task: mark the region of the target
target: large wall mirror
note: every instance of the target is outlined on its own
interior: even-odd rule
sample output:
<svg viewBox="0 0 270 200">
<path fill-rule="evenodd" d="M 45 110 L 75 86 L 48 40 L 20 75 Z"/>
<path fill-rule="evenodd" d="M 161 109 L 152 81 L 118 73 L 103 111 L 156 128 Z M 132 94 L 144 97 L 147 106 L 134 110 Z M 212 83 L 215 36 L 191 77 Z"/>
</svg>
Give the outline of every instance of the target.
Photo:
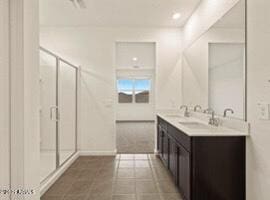
<svg viewBox="0 0 270 200">
<path fill-rule="evenodd" d="M 183 91 L 184 103 L 191 106 L 200 105 L 204 108 L 210 108 L 214 110 L 216 114 L 223 115 L 223 113 L 226 108 L 230 108 L 234 110 L 234 114 L 230 114 L 230 117 L 245 120 L 246 118 L 246 86 L 245 37 L 245 0 L 241 0 L 232 8 L 206 32 L 187 48 L 185 50 L 183 54 Z"/>
</svg>

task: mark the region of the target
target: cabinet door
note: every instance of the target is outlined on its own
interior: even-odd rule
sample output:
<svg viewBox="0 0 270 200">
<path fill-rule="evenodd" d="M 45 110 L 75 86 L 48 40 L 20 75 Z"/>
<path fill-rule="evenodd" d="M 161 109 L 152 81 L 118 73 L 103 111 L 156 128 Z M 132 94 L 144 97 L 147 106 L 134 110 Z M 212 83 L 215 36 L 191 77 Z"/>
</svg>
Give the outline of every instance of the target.
<svg viewBox="0 0 270 200">
<path fill-rule="evenodd" d="M 191 158 L 190 159 L 190 154 L 185 148 L 180 145 L 178 147 L 178 165 L 177 163 L 178 169 L 178 186 L 181 192 L 184 196 L 186 200 L 190 200 L 191 198 L 190 192 L 191 188 L 191 184 L 190 186 L 191 180 L 191 166 L 190 162 Z"/>
<path fill-rule="evenodd" d="M 169 140 L 168 136 L 166 132 L 164 132 L 163 143 L 163 156 L 162 156 L 164 164 L 166 165 L 167 168 L 169 164 L 169 162 L 168 164 L 169 160 Z"/>
<path fill-rule="evenodd" d="M 177 179 L 177 151 L 178 151 L 176 141 L 171 137 L 169 137 L 169 169 L 173 176 L 176 181 Z"/>
<path fill-rule="evenodd" d="M 161 155 L 162 151 L 162 140 L 163 134 L 162 133 L 162 129 L 161 125 L 158 125 L 157 129 L 158 127 L 157 135 L 158 133 L 157 138 L 157 150 L 159 155 Z"/>
</svg>

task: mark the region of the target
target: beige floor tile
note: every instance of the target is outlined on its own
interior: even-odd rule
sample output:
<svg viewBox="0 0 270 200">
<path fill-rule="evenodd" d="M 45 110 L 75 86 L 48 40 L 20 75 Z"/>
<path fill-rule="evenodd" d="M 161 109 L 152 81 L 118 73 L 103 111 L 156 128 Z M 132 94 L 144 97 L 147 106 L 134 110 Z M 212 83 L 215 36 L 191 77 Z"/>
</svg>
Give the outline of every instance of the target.
<svg viewBox="0 0 270 200">
<path fill-rule="evenodd" d="M 136 180 L 136 192 L 137 194 L 146 193 L 158 193 L 158 192 L 155 182 L 152 180 Z"/>
<path fill-rule="evenodd" d="M 155 180 L 160 181 L 172 181 L 172 178 L 168 171 L 168 170 L 161 168 L 152 168 L 153 173 L 154 177 Z"/>
<path fill-rule="evenodd" d="M 78 176 L 77 179 L 83 181 L 93 182 L 93 181 L 97 175 L 97 170 L 89 170 L 85 169 L 81 171 Z"/>
<path fill-rule="evenodd" d="M 162 162 L 160 161 L 162 160 L 150 160 L 150 165 L 153 167 L 160 168 L 164 168 L 164 166 Z"/>
<path fill-rule="evenodd" d="M 172 181 L 159 181 L 157 184 L 158 189 L 160 193 L 178 193 L 178 190 L 175 185 Z"/>
<path fill-rule="evenodd" d="M 112 200 L 136 200 L 136 195 L 132 194 L 127 194 L 129 195 L 114 195 L 112 196 Z"/>
<path fill-rule="evenodd" d="M 148 154 L 135 154 L 135 160 L 148 160 Z"/>
<path fill-rule="evenodd" d="M 159 160 L 159 156 L 155 154 L 148 154 L 149 159 L 152 160 Z"/>
<path fill-rule="evenodd" d="M 80 157 L 42 197 L 41 200 L 112 200 L 169 200 L 182 200 L 174 183 L 167 169 L 163 165 L 159 159 L 152 155 L 137 154 L 129 155 L 124 154 L 123 158 L 117 155 L 118 156 L 86 157 Z"/>
<path fill-rule="evenodd" d="M 90 190 L 91 184 L 93 184 L 87 181 L 76 181 L 72 184 L 71 188 L 67 191 L 66 195 L 83 195 L 87 194 Z"/>
<path fill-rule="evenodd" d="M 119 168 L 133 168 L 134 166 L 134 161 L 133 160 L 125 161 L 121 160 L 119 164 Z"/>
<path fill-rule="evenodd" d="M 116 155 L 114 156 L 104 156 L 102 159 L 103 163 L 112 162 L 116 161 Z"/>
<path fill-rule="evenodd" d="M 119 160 L 114 160 L 116 161 L 109 162 L 105 162 L 101 168 L 102 169 L 114 169 L 118 168 L 119 164 Z"/>
<path fill-rule="evenodd" d="M 118 195 L 119 194 L 134 194 L 136 193 L 135 186 L 135 180 L 133 179 L 116 179 L 118 180 L 114 183 L 113 188 L 113 193 Z"/>
<path fill-rule="evenodd" d="M 149 168 L 137 168 L 136 167 L 135 172 L 136 179 L 153 179 L 153 177 L 152 170 Z"/>
<path fill-rule="evenodd" d="M 93 159 L 93 157 L 91 156 L 81 156 L 75 161 L 79 162 L 84 161 L 88 161 Z"/>
<path fill-rule="evenodd" d="M 121 154 L 120 159 L 121 160 L 134 160 L 134 154 Z"/>
<path fill-rule="evenodd" d="M 107 181 L 109 180 L 100 180 L 98 181 L 94 181 L 91 187 L 90 192 L 90 193 L 94 194 L 99 193 L 112 193 L 112 189 L 113 181 L 111 180 Z"/>
<path fill-rule="evenodd" d="M 55 183 L 46 193 L 46 195 L 51 196 L 61 196 L 66 194 L 71 187 L 71 184 L 67 183 Z"/>
<path fill-rule="evenodd" d="M 89 157 L 88 161 L 93 162 L 97 162 L 101 161 L 104 157 L 105 156 L 89 156 Z"/>
<path fill-rule="evenodd" d="M 69 182 L 77 179 L 79 174 L 80 174 L 82 170 L 79 168 L 70 168 L 65 172 L 64 173 L 60 178 L 59 181 L 65 181 L 63 182 L 68 181 L 69 181 Z"/>
<path fill-rule="evenodd" d="M 161 200 L 161 198 L 159 194 L 141 194 L 137 195 L 137 200 Z"/>
<path fill-rule="evenodd" d="M 107 156 L 109 157 L 104 157 L 102 161 L 102 168 L 105 166 L 103 165 L 108 166 L 106 165 L 111 165 L 115 164 L 118 160 L 117 161 L 116 157 L 115 157 Z"/>
<path fill-rule="evenodd" d="M 103 179 L 101 178 L 106 179 L 112 179 L 115 175 L 116 177 L 116 169 L 110 168 L 102 168 L 104 169 L 99 169 L 101 170 L 97 173 L 96 177 L 101 180 Z"/>
<path fill-rule="evenodd" d="M 134 168 L 119 168 L 117 172 L 117 178 L 135 178 L 135 172 Z"/>
<path fill-rule="evenodd" d="M 161 195 L 162 199 L 165 200 L 183 200 L 180 194 L 178 193 L 164 193 L 162 194 Z"/>
<path fill-rule="evenodd" d="M 115 176 L 111 177 L 109 176 L 105 178 L 103 177 L 99 177 L 97 176 L 94 181 L 100 182 L 104 181 L 105 182 L 114 182 L 116 178 Z"/>
<path fill-rule="evenodd" d="M 94 170 L 98 170 L 102 168 L 103 166 L 102 162 L 87 162 L 89 163 L 85 164 L 84 168 L 89 169 L 87 170 L 92 170 L 90 169 Z"/>
<path fill-rule="evenodd" d="M 64 196 L 63 200 L 85 200 L 87 196 L 88 195 L 68 195 Z"/>
<path fill-rule="evenodd" d="M 102 192 L 104 193 L 90 193 L 88 197 L 87 196 L 86 200 L 112 200 L 112 193 L 106 193 Z"/>
<path fill-rule="evenodd" d="M 138 168 L 150 168 L 150 163 L 146 160 L 147 161 L 137 160 L 135 162 L 135 167 Z"/>
<path fill-rule="evenodd" d="M 63 200 L 63 196 L 57 196 L 47 195 L 43 195 L 41 198 L 41 200 Z"/>
</svg>

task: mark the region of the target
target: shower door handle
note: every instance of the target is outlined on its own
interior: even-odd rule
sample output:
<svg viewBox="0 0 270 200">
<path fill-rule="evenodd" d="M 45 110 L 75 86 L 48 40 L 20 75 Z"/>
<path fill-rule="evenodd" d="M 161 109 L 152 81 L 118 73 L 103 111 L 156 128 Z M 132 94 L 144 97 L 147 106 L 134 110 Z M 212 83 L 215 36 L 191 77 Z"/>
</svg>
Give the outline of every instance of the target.
<svg viewBox="0 0 270 200">
<path fill-rule="evenodd" d="M 50 109 L 50 119 L 53 121 L 59 121 L 59 111 L 57 106 L 51 106 Z"/>
</svg>

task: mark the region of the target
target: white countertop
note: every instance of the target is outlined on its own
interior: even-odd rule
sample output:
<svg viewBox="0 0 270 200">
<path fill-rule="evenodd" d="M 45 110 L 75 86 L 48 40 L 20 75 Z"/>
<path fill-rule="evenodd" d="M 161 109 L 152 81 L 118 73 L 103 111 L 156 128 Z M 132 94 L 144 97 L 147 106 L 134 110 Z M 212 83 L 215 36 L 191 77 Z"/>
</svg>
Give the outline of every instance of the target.
<svg viewBox="0 0 270 200">
<path fill-rule="evenodd" d="M 208 125 L 208 123 L 202 120 L 192 117 L 184 117 L 179 115 L 161 113 L 157 113 L 158 116 L 176 128 L 183 132 L 189 136 L 194 137 L 200 137 L 204 136 L 207 137 L 214 136 L 212 137 L 222 136 L 220 137 L 229 136 L 249 136 L 248 131 L 241 131 L 229 128 L 222 126 L 217 127 Z M 205 125 L 205 128 L 190 128 L 178 122 L 196 122 Z"/>
</svg>

